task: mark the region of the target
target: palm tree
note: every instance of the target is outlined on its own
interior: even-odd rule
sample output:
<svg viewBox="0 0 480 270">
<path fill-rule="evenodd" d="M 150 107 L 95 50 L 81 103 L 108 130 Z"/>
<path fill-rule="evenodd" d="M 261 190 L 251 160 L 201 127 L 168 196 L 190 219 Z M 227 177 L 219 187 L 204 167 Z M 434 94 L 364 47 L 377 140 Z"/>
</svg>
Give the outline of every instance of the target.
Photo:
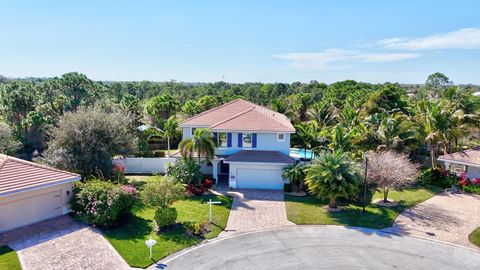
<svg viewBox="0 0 480 270">
<path fill-rule="evenodd" d="M 320 142 L 320 130 L 316 122 L 311 121 L 309 122 L 303 122 L 295 125 L 296 133 L 294 134 L 292 139 L 297 146 L 304 150 L 305 156 L 306 158 L 307 149 L 311 149 L 319 146 Z"/>
<path fill-rule="evenodd" d="M 305 177 L 305 168 L 303 165 L 297 164 L 292 164 L 284 168 L 283 173 L 283 177 L 289 179 L 291 183 L 296 185 L 297 189 L 297 191 L 300 191 L 300 184 L 304 181 Z"/>
<path fill-rule="evenodd" d="M 192 137 L 181 141 L 179 145 L 180 152 L 183 158 L 192 158 L 194 152 L 196 152 L 198 156 L 198 164 L 200 165 L 201 161 L 201 157 L 203 157 L 208 161 L 214 158 L 215 150 L 216 145 L 213 137 L 211 132 L 207 129 L 196 129 Z"/>
<path fill-rule="evenodd" d="M 360 180 L 354 163 L 345 152 L 337 150 L 335 151 L 329 151 L 325 152 L 316 159 L 313 162 L 306 170 L 306 177 L 305 182 L 310 192 L 319 198 L 328 198 L 329 202 L 328 206 L 332 209 L 337 209 L 337 199 L 341 197 L 347 197 L 353 194 L 357 190 Z"/>
<path fill-rule="evenodd" d="M 319 126 L 322 127 L 333 125 L 335 122 L 336 114 L 335 110 L 332 109 L 331 104 L 324 102 L 320 102 L 316 103 L 309 109 L 307 113 L 310 118 L 315 121 L 316 121 Z"/>
<path fill-rule="evenodd" d="M 178 121 L 177 120 L 175 116 L 171 116 L 165 123 L 163 129 L 163 136 L 167 138 L 167 146 L 168 152 L 170 155 L 170 138 L 172 138 L 178 135 L 179 131 Z"/>
<path fill-rule="evenodd" d="M 386 149 L 390 150 L 395 149 L 400 150 L 415 139 L 416 131 L 409 125 L 409 120 L 404 114 L 398 114 L 393 116 L 386 118 L 382 120 L 376 133 L 376 137 L 381 143 L 377 148 L 377 150 Z"/>
<path fill-rule="evenodd" d="M 423 100 L 418 103 L 418 110 L 422 119 L 423 123 L 423 127 L 425 135 L 425 141 L 430 147 L 430 154 L 431 158 L 432 168 L 436 168 L 436 151 L 441 145 L 445 143 L 446 134 L 451 126 L 452 116 L 445 106 L 438 100 L 429 101 L 427 100 Z"/>
</svg>

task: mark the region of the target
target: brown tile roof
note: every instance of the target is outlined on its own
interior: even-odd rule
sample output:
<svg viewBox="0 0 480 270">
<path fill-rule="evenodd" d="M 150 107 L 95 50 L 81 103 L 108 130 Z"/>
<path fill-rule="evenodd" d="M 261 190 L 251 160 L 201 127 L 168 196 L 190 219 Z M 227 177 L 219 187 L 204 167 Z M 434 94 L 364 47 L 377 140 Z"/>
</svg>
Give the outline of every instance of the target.
<svg viewBox="0 0 480 270">
<path fill-rule="evenodd" d="M 261 106 L 242 99 L 238 99 L 209 110 L 183 121 L 180 126 L 207 127 L 213 131 L 254 131 L 277 132 L 295 132 L 295 130 L 289 119 L 284 115 Z"/>
<path fill-rule="evenodd" d="M 288 164 L 296 162 L 294 159 L 288 156 L 277 151 L 273 151 L 251 150 L 243 150 L 233 155 L 232 155 L 225 159 L 226 162 L 236 162 L 259 163 L 273 163 Z"/>
<path fill-rule="evenodd" d="M 1 154 L 0 155 L 0 196 L 7 195 L 13 193 L 20 192 L 41 187 L 48 186 L 64 182 L 80 180 L 80 176 L 76 174 L 59 170 L 20 159 Z"/>
<path fill-rule="evenodd" d="M 438 160 L 443 161 L 455 161 L 468 163 L 480 165 L 480 146 L 470 149 L 453 153 L 445 155 L 439 157 Z"/>
</svg>

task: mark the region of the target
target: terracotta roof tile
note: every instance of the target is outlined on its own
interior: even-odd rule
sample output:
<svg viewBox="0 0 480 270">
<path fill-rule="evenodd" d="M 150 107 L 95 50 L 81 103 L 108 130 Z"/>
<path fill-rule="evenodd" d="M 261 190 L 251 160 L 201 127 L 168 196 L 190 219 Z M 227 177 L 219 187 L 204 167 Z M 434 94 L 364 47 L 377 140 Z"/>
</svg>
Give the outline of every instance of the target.
<svg viewBox="0 0 480 270">
<path fill-rule="evenodd" d="M 80 176 L 76 174 L 59 170 L 31 162 L 16 158 L 1 154 L 0 155 L 0 196 L 36 188 L 44 186 L 48 186 L 67 181 L 75 181 L 80 179 Z"/>
<path fill-rule="evenodd" d="M 278 132 L 295 132 L 295 130 L 289 119 L 284 115 L 269 109 L 242 99 L 238 99 L 222 105 L 197 115 L 182 122 L 180 126 L 207 127 L 212 130 L 223 131 L 255 131 Z"/>
<path fill-rule="evenodd" d="M 443 161 L 447 160 L 450 161 L 456 161 L 469 163 L 476 164 L 480 165 L 480 146 L 474 148 L 449 154 L 445 155 L 439 157 L 438 160 Z"/>
</svg>

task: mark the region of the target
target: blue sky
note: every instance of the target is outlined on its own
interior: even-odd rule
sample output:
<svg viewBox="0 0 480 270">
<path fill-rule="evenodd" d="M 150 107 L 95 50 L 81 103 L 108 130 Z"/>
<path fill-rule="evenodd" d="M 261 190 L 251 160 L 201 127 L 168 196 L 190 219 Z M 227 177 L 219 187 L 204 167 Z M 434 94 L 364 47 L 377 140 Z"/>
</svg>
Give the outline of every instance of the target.
<svg viewBox="0 0 480 270">
<path fill-rule="evenodd" d="M 223 80 L 233 82 L 257 81 L 268 82 L 319 81 L 329 83 L 339 80 L 352 79 L 375 83 L 382 82 L 423 83 L 428 75 L 437 71 L 445 73 L 456 83 L 480 83 L 480 3 L 476 1 L 407 1 L 353 1 L 270 1 L 252 0 L 224 1 L 195 0 L 144 1 L 140 0 L 117 1 L 8 1 L 0 0 L 0 74 L 11 77 L 37 76 L 42 77 L 58 76 L 69 71 L 79 71 L 96 80 L 147 80 L 164 81 L 168 80 L 209 82 Z"/>
</svg>

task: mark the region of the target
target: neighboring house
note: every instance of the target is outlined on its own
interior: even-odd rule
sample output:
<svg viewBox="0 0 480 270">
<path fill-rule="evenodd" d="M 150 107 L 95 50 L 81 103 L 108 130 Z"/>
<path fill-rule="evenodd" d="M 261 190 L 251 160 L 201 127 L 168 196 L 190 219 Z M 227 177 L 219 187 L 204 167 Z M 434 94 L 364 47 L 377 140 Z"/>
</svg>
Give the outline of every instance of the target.
<svg viewBox="0 0 480 270">
<path fill-rule="evenodd" d="M 441 156 L 437 160 L 444 163 L 445 169 L 460 174 L 464 172 L 468 173 L 468 178 L 480 178 L 480 147 L 475 147 L 475 148 Z"/>
<path fill-rule="evenodd" d="M 73 182 L 81 179 L 79 175 L 63 171 L 58 170 L 31 162 L 0 154 L 0 232 L 5 231 L 47 219 L 63 215 L 69 213 L 69 203 L 72 193 L 72 186 Z"/>
<path fill-rule="evenodd" d="M 238 99 L 207 111 L 183 121 L 180 125 L 183 130 L 183 139 L 191 138 L 196 128 L 207 128 L 213 133 L 218 146 L 215 157 L 209 164 L 202 162 L 202 167 L 205 172 L 211 167 L 211 173 L 219 182 L 226 181 L 231 188 L 274 189 L 283 189 L 284 181 L 282 176 L 283 168 L 295 161 L 289 156 L 290 148 L 290 135 L 296 131 L 288 118 L 284 115 L 242 99 Z M 181 154 L 177 152 L 172 156 L 179 158 Z"/>
</svg>

